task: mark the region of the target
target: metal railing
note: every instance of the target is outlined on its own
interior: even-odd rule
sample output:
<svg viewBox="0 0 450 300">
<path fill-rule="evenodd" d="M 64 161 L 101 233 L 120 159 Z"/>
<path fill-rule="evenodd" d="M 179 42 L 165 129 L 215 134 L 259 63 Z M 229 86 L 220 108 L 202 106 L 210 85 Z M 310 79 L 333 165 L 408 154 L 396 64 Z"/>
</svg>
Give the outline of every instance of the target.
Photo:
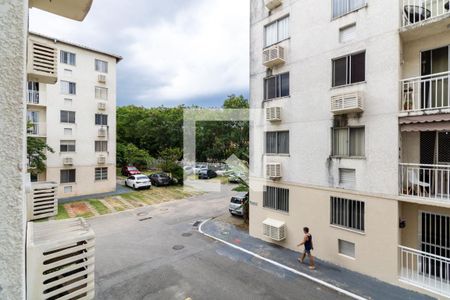
<svg viewBox="0 0 450 300">
<path fill-rule="evenodd" d="M 28 90 L 27 97 L 27 99 L 28 103 L 33 104 L 38 104 L 40 103 L 39 98 L 39 91 L 33 90 Z"/>
<path fill-rule="evenodd" d="M 46 134 L 46 124 L 44 123 L 31 123 L 31 124 L 27 131 L 28 134 L 34 136 L 45 136 Z"/>
<path fill-rule="evenodd" d="M 400 110 L 403 112 L 419 111 L 450 108 L 449 93 L 449 80 L 450 72 L 444 72 L 401 80 L 401 99 Z"/>
<path fill-rule="evenodd" d="M 450 13 L 449 0 L 403 0 L 403 4 L 402 8 L 403 12 L 403 21 L 402 26 L 404 27 L 422 22 L 434 18 Z"/>
<path fill-rule="evenodd" d="M 402 246 L 399 246 L 400 254 L 400 279 L 411 284 L 439 293 L 447 297 L 450 297 L 450 259 L 414 249 Z"/>
<path fill-rule="evenodd" d="M 439 200 L 450 200 L 450 165 L 437 165 L 415 164 L 410 164 L 402 163 L 400 165 L 399 176 L 400 176 L 399 180 L 400 194 L 406 196 L 410 196 L 427 198 Z"/>
</svg>

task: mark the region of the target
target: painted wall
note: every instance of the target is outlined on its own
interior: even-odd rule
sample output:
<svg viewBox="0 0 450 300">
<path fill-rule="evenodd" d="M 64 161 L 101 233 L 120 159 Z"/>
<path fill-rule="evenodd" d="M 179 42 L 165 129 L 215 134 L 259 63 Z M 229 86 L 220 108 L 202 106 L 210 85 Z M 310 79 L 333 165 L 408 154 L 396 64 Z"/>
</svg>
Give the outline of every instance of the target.
<svg viewBox="0 0 450 300">
<path fill-rule="evenodd" d="M 26 71 L 26 44 L 28 12 L 28 1 L 18 0 L 14 1 L 0 0 L 0 112 L 0 166 L 0 225 L 0 299 L 25 299 L 25 232 L 26 228 L 25 215 L 24 174 L 26 168 L 25 161 L 26 138 L 25 115 L 26 110 L 25 97 Z"/>
</svg>

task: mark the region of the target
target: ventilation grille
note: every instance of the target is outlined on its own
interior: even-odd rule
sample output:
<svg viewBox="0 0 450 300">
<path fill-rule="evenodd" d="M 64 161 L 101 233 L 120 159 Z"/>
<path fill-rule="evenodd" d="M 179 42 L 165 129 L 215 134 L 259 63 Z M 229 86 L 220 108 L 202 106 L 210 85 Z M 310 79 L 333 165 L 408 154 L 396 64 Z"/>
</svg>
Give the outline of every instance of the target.
<svg viewBox="0 0 450 300">
<path fill-rule="evenodd" d="M 354 112 L 363 112 L 363 100 L 362 93 L 357 92 L 355 93 L 351 93 L 338 95 L 331 97 L 331 111 L 335 114 L 342 114 Z"/>
<path fill-rule="evenodd" d="M 281 164 L 279 163 L 270 163 L 266 165 L 266 177 L 272 179 L 282 178 L 281 177 Z"/>
<path fill-rule="evenodd" d="M 263 65 L 267 67 L 272 67 L 277 65 L 282 64 L 285 62 L 284 48 L 280 46 L 276 45 L 278 46 L 273 46 L 268 48 L 263 51 Z"/>
<path fill-rule="evenodd" d="M 100 73 L 98 76 L 98 82 L 101 83 L 106 83 L 106 75 L 102 75 Z"/>
<path fill-rule="evenodd" d="M 272 10 L 276 8 L 281 5 L 282 5 L 283 0 L 282 2 L 282 0 L 265 0 L 265 5 L 267 9 Z"/>
<path fill-rule="evenodd" d="M 63 164 L 66 165 L 73 165 L 73 158 L 71 157 L 66 157 L 64 158 L 63 159 Z"/>
<path fill-rule="evenodd" d="M 106 162 L 106 156 L 102 156 L 104 155 L 101 156 L 100 155 L 97 159 L 98 164 L 105 164 Z"/>
<path fill-rule="evenodd" d="M 28 65 L 27 69 L 28 75 L 28 80 L 42 83 L 51 84 L 55 84 L 57 81 L 57 49 L 49 44 L 42 42 L 38 42 L 29 38 L 28 51 Z"/>
<path fill-rule="evenodd" d="M 27 235 L 27 284 L 28 288 L 27 295 L 27 300 L 36 300 L 83 299 L 94 299 L 94 268 L 95 238 L 94 233 L 82 218 L 61 221 L 51 221 L 43 223 L 29 223 Z"/>
<path fill-rule="evenodd" d="M 28 221 L 46 218 L 49 217 L 58 215 L 58 201 L 56 197 L 57 189 L 58 185 L 53 182 L 38 182 L 32 184 L 32 189 L 31 193 L 27 195 L 28 202 L 27 205 L 27 211 Z"/>
<path fill-rule="evenodd" d="M 106 137 L 107 133 L 106 129 L 102 128 L 101 127 L 98 131 L 98 137 L 102 137 L 102 138 Z"/>
<path fill-rule="evenodd" d="M 286 227 L 284 222 L 268 218 L 263 223 L 263 235 L 273 240 L 277 241 L 281 241 L 285 239 L 286 237 Z"/>
<path fill-rule="evenodd" d="M 266 120 L 272 122 L 282 121 L 281 120 L 281 107 L 269 107 L 267 108 L 266 109 Z"/>
<path fill-rule="evenodd" d="M 98 110 L 106 110 L 106 103 L 104 102 L 99 102 L 98 105 Z"/>
</svg>

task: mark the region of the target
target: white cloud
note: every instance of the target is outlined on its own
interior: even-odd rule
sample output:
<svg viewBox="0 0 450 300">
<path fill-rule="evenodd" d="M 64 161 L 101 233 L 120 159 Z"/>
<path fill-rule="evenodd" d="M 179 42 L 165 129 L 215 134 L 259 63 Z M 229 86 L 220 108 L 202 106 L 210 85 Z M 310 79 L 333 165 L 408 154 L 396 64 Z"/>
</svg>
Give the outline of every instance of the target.
<svg viewBox="0 0 450 300">
<path fill-rule="evenodd" d="M 154 100 L 177 101 L 222 93 L 226 94 L 248 89 L 249 39 L 249 2 L 240 0 L 207 0 L 183 1 L 184 7 L 179 6 L 180 1 L 167 2 L 138 0 L 138 5 L 122 7 L 123 0 L 96 0 L 89 16 L 82 24 L 39 12 L 32 12 L 30 20 L 32 30 L 96 47 L 106 47 L 101 49 L 116 52 L 124 57 L 120 67 L 121 73 L 119 87 L 132 94 L 127 96 L 142 102 Z M 167 10 L 157 14 L 152 13 L 152 6 L 168 5 Z"/>
</svg>

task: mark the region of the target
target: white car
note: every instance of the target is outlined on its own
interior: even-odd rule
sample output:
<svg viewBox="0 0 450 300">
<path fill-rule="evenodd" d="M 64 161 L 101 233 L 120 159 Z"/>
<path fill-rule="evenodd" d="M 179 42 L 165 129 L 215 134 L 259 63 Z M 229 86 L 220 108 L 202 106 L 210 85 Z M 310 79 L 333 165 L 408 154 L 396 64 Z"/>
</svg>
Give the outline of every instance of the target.
<svg viewBox="0 0 450 300">
<path fill-rule="evenodd" d="M 145 175 L 132 175 L 125 180 L 125 185 L 134 189 L 142 189 L 140 188 L 150 189 L 151 187 L 151 182 L 149 178 Z"/>
<path fill-rule="evenodd" d="M 198 165 L 193 168 L 193 173 L 196 175 L 200 173 L 200 171 L 203 171 L 208 169 L 206 165 Z"/>
<path fill-rule="evenodd" d="M 229 206 L 229 212 L 233 215 L 238 215 L 243 216 L 244 212 L 244 207 L 243 209 L 244 203 L 244 202 L 248 196 L 248 193 L 243 192 L 231 198 Z"/>
<path fill-rule="evenodd" d="M 190 166 L 187 166 L 183 167 L 185 175 L 187 175 L 188 176 L 193 174 L 193 172 L 194 172 L 192 167 Z"/>
</svg>

